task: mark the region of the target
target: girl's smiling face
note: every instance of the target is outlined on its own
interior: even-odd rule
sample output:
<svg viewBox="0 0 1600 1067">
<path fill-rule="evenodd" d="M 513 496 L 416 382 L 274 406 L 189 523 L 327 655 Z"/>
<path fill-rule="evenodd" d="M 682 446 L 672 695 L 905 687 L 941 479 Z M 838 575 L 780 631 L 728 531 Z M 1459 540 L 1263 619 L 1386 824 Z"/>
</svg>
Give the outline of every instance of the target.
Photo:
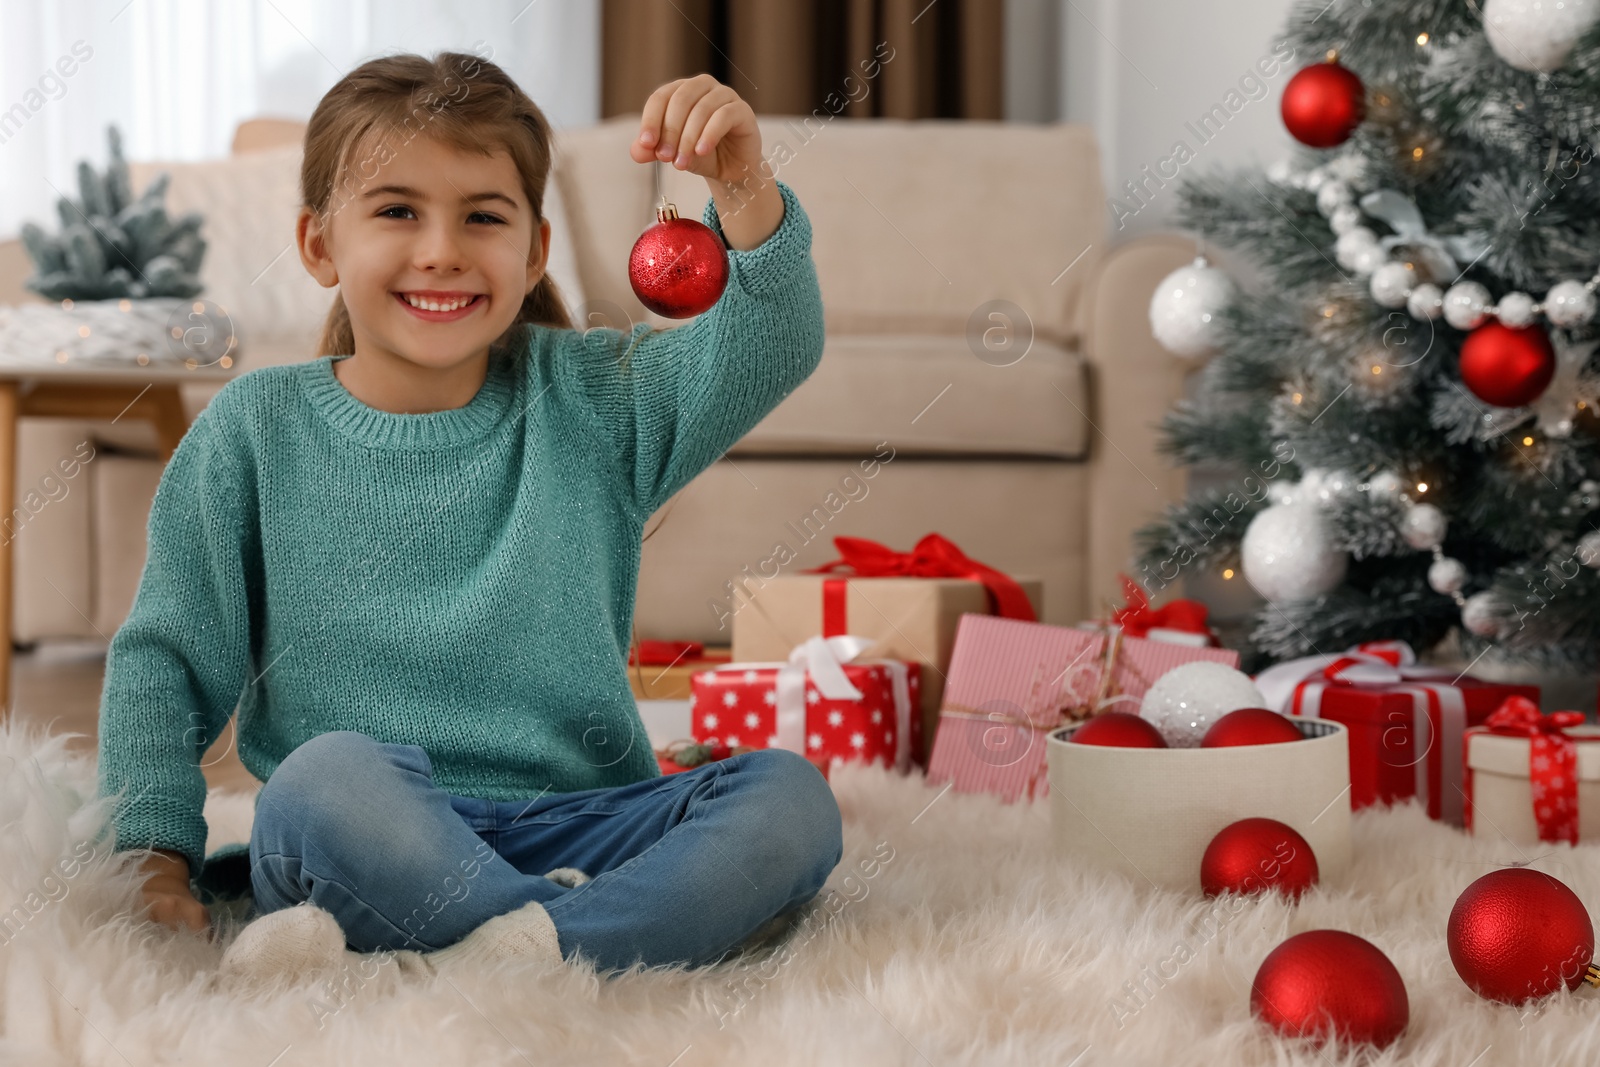
<svg viewBox="0 0 1600 1067">
<path fill-rule="evenodd" d="M 395 152 L 357 154 L 345 196 L 334 196 L 332 217 L 321 219 L 303 209 L 299 223 L 300 252 L 307 269 L 325 286 L 339 285 L 350 319 L 357 356 L 380 362 L 398 359 L 429 369 L 447 370 L 487 355 L 488 348 L 514 321 L 524 299 L 544 273 L 551 228 L 546 220 L 537 226 L 516 167 L 504 149 L 489 155 L 461 151 L 427 136 L 416 136 Z"/>
</svg>

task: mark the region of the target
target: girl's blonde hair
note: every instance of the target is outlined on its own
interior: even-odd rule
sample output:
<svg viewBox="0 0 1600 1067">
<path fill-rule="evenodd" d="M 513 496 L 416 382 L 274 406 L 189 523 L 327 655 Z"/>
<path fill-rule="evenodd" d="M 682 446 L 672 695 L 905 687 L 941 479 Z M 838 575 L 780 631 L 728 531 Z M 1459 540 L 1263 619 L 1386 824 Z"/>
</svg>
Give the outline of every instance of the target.
<svg viewBox="0 0 1600 1067">
<path fill-rule="evenodd" d="M 360 194 L 360 186 L 376 177 L 385 161 L 414 137 L 424 134 L 459 150 L 487 155 L 500 148 L 509 155 L 521 178 L 523 192 L 534 213 L 534 247 L 536 247 L 553 154 L 551 128 L 543 112 L 499 66 L 474 54 L 442 51 L 430 58 L 414 54 L 396 54 L 373 59 L 348 72 L 320 101 L 306 127 L 300 182 L 302 206 L 319 215 L 325 234 L 334 214 Z M 491 353 L 508 348 L 530 323 L 570 329 L 573 325 L 555 281 L 546 273 L 525 297 L 513 323 L 491 345 Z M 317 345 L 317 355 L 354 353 L 353 333 L 343 295 L 336 294 Z"/>
</svg>

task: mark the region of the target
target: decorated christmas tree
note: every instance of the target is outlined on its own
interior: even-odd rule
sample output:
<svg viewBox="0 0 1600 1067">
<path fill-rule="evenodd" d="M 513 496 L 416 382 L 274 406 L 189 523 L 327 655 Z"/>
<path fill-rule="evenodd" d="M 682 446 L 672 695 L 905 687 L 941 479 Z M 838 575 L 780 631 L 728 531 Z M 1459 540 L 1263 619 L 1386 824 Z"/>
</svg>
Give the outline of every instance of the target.
<svg viewBox="0 0 1600 1067">
<path fill-rule="evenodd" d="M 1600 285 L 1600 182 L 1591 141 L 1600 127 L 1600 1 L 1310 0 L 1293 10 L 1285 33 L 1303 67 L 1285 86 L 1281 117 L 1301 146 L 1267 171 L 1237 170 L 1191 179 L 1180 188 L 1179 223 L 1209 245 L 1228 249 L 1259 268 L 1260 282 L 1234 282 L 1203 257 L 1162 282 L 1150 306 L 1156 336 L 1181 356 L 1206 357 L 1193 397 L 1164 419 L 1164 442 L 1179 461 L 1233 470 L 1233 481 L 1176 506 L 1140 534 L 1142 584 L 1153 594 L 1199 567 L 1241 576 L 1266 600 L 1247 627 L 1246 669 L 1283 657 L 1339 651 L 1364 640 L 1404 639 L 1421 651 L 1456 633 L 1468 659 L 1488 651 L 1550 669 L 1583 672 L 1600 666 L 1600 392 L 1595 291 Z"/>
</svg>

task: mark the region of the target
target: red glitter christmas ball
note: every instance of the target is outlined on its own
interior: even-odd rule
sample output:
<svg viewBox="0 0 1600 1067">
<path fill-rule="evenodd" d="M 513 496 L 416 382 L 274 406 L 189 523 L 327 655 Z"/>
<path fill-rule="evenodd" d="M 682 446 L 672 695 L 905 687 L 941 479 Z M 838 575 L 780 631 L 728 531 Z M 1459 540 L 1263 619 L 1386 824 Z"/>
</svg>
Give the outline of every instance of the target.
<svg viewBox="0 0 1600 1067">
<path fill-rule="evenodd" d="M 1394 1042 L 1409 1022 L 1409 999 L 1401 975 L 1385 954 L 1369 941 L 1353 934 L 1335 930 L 1313 930 L 1290 937 L 1267 955 L 1255 977 L 1250 997 L 1251 1013 L 1284 1037 L 1312 1037 L 1320 1043 L 1335 1037 L 1351 1043 L 1366 1043 L 1382 1048 Z"/>
<path fill-rule="evenodd" d="M 1202 748 L 1268 744 L 1302 740 L 1304 736 L 1289 718 L 1265 708 L 1243 708 L 1231 712 L 1219 719 L 1207 730 L 1200 743 Z"/>
<path fill-rule="evenodd" d="M 1158 729 L 1149 721 L 1137 715 L 1126 712 L 1108 711 L 1095 715 L 1072 732 L 1069 739 L 1075 743 L 1118 747 L 1163 748 L 1169 747 Z"/>
<path fill-rule="evenodd" d="M 1304 837 L 1290 826 L 1273 819 L 1256 817 L 1237 821 L 1226 827 L 1213 838 L 1202 857 L 1200 875 L 1202 890 L 1209 897 L 1226 892 L 1247 893 L 1278 889 L 1294 900 L 1318 881 L 1319 871 L 1314 852 Z"/>
<path fill-rule="evenodd" d="M 712 229 L 698 221 L 679 217 L 673 204 L 664 204 L 657 210 L 658 222 L 641 234 L 634 245 L 629 262 L 629 279 L 633 290 L 643 304 L 653 312 L 669 318 L 688 318 L 706 311 L 717 302 L 726 286 L 729 274 L 729 263 L 725 243 Z"/>
<path fill-rule="evenodd" d="M 1483 998 L 1516 1004 L 1550 994 L 1562 988 L 1575 989 L 1583 980 L 1594 955 L 1595 937 L 1591 918 L 1578 896 L 1557 878 L 1523 866 L 1496 870 L 1474 881 L 1457 899 L 1447 923 L 1447 941 L 1452 962 L 1465 983 Z"/>
</svg>

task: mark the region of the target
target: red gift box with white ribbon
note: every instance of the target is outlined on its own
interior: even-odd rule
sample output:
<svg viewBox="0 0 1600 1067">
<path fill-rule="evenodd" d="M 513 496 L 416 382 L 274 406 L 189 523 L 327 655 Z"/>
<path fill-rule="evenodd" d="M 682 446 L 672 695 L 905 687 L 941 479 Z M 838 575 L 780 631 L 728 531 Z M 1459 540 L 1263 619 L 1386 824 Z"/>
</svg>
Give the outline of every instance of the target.
<svg viewBox="0 0 1600 1067">
<path fill-rule="evenodd" d="M 1463 767 L 1466 729 L 1483 723 L 1510 696 L 1523 696 L 1537 703 L 1539 687 L 1483 681 L 1454 670 L 1418 665 L 1414 651 L 1404 641 L 1366 642 L 1344 652 L 1286 661 L 1261 672 L 1255 679 L 1268 707 L 1287 715 L 1301 715 L 1340 722 L 1349 729 L 1351 804 L 1354 809 L 1416 797 L 1423 801 L 1431 818 L 1463 827 L 1465 794 Z"/>
<path fill-rule="evenodd" d="M 786 748 L 813 759 L 876 762 L 905 773 L 921 749 L 921 717 L 914 713 L 920 698 L 920 664 L 898 660 L 858 658 L 875 641 L 854 634 L 828 637 L 815 636 L 793 649 L 787 662 L 735 662 L 691 676 L 691 730 L 696 741 L 765 748 Z"/>
</svg>

